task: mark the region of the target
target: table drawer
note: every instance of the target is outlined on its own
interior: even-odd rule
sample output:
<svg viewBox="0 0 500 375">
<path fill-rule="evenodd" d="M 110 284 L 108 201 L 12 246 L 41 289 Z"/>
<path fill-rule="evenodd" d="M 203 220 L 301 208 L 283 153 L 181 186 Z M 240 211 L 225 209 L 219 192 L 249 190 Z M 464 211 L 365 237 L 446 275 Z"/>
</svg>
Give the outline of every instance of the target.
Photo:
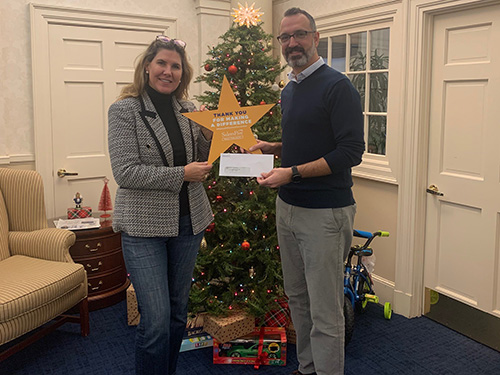
<svg viewBox="0 0 500 375">
<path fill-rule="evenodd" d="M 89 277 L 95 274 L 100 274 L 112 270 L 116 268 L 125 268 L 123 257 L 121 250 L 119 250 L 112 253 L 106 254 L 100 257 L 96 258 L 86 258 L 77 259 L 78 263 L 83 264 L 87 273 L 88 277 Z"/>
<path fill-rule="evenodd" d="M 98 275 L 93 275 L 95 276 L 88 275 L 88 293 L 89 297 L 97 294 L 101 294 L 104 292 L 118 288 L 123 285 L 126 281 L 127 277 L 126 273 L 123 269 L 119 269 L 108 274 Z"/>
<path fill-rule="evenodd" d="M 79 257 L 99 256 L 105 253 L 113 252 L 121 248 L 121 237 L 119 233 L 118 233 L 107 236 L 103 236 L 98 238 L 94 238 L 78 239 L 75 243 L 70 249 L 70 254 L 75 260 Z"/>
</svg>

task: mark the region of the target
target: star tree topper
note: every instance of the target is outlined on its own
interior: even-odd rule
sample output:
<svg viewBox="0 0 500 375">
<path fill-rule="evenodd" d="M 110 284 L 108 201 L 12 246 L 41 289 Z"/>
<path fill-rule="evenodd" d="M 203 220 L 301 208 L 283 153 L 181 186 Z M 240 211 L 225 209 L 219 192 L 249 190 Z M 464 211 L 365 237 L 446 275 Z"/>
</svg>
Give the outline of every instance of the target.
<svg viewBox="0 0 500 375">
<path fill-rule="evenodd" d="M 258 144 L 251 130 L 251 128 L 263 115 L 275 105 L 270 104 L 242 107 L 241 108 L 236 98 L 226 77 L 224 76 L 222 88 L 219 100 L 218 110 L 214 110 L 186 113 L 181 113 L 185 116 L 213 132 L 213 136 L 209 155 L 208 159 L 208 163 L 212 163 L 220 157 L 220 154 L 227 150 L 232 144 L 236 144 L 241 147 L 248 150 L 250 146 Z M 261 153 L 260 149 L 253 153 Z"/>
<path fill-rule="evenodd" d="M 238 2 L 239 9 L 233 8 L 234 13 L 231 15 L 235 18 L 234 22 L 237 23 L 241 26 L 245 24 L 249 28 L 251 23 L 251 25 L 256 26 L 260 20 L 260 17 L 265 13 L 259 12 L 260 8 L 254 9 L 255 2 L 249 8 L 246 2 L 244 7 Z"/>
</svg>

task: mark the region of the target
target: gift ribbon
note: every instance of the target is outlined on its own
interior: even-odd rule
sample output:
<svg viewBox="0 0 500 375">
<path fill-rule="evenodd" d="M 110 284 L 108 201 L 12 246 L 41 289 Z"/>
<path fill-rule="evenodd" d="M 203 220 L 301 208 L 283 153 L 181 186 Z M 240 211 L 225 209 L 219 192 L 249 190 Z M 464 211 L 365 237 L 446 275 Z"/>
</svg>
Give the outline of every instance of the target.
<svg viewBox="0 0 500 375">
<path fill-rule="evenodd" d="M 264 360 L 267 359 L 267 353 L 265 352 L 263 353 L 264 330 L 264 326 L 260 328 L 259 340 L 258 351 L 258 355 L 256 359 L 254 367 L 255 369 L 259 369 L 259 366 L 264 363 Z"/>
</svg>

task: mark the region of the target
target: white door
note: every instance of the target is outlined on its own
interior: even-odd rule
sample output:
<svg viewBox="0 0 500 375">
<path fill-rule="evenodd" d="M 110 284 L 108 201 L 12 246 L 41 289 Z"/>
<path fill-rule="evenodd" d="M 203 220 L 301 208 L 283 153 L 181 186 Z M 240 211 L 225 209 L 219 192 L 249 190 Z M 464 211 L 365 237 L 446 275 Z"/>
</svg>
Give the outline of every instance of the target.
<svg viewBox="0 0 500 375">
<path fill-rule="evenodd" d="M 77 191 L 83 196 L 83 206 L 89 206 L 96 212 L 103 185 L 103 179 L 108 178 L 112 198 L 116 190 L 116 184 L 113 180 L 108 153 L 107 140 L 107 109 L 114 102 L 122 87 L 133 80 L 134 61 L 153 39 L 156 33 L 89 27 L 77 27 L 57 24 L 49 26 L 50 74 L 50 85 L 52 125 L 54 204 L 56 216 L 65 215 L 67 208 L 74 206 L 73 197 Z M 61 177 L 57 172 L 61 169 L 78 174 Z"/>
<path fill-rule="evenodd" d="M 110 178 L 110 192 L 114 198 L 116 187 L 111 171 L 107 148 L 107 110 L 123 86 L 132 81 L 135 59 L 158 34 L 165 34 L 176 38 L 177 22 L 175 18 L 124 13 L 30 4 L 33 92 L 33 105 L 35 132 L 35 146 L 36 168 L 44 180 L 46 209 L 48 217 L 65 215 L 67 208 L 74 206 L 73 197 L 77 191 L 84 197 L 83 204 L 97 211 L 104 177 Z M 58 177 L 57 173 L 59 169 L 79 174 L 75 176 Z"/>
<path fill-rule="evenodd" d="M 425 286 L 483 311 L 500 316 L 500 74 L 500 5 L 495 5 L 436 16 L 434 20 L 430 104 L 429 160 L 427 185 L 434 184 L 443 196 L 427 194 L 427 203 L 425 254 Z"/>
</svg>

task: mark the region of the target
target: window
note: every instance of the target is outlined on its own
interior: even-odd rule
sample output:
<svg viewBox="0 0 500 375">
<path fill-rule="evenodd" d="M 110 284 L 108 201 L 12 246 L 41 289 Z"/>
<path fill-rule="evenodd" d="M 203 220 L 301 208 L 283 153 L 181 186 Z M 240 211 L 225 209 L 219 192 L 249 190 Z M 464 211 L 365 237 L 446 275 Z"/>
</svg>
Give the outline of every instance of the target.
<svg viewBox="0 0 500 375">
<path fill-rule="evenodd" d="M 345 74 L 351 81 L 360 94 L 364 120 L 365 137 L 366 149 L 362 165 L 354 169 L 354 174 L 396 183 L 394 168 L 389 161 L 390 151 L 397 149 L 397 139 L 390 137 L 390 133 L 397 134 L 396 129 L 391 129 L 391 114 L 389 110 L 391 97 L 390 70 L 393 71 L 394 66 L 390 64 L 390 44 L 391 40 L 390 23 L 384 22 L 368 26 L 351 27 L 347 30 L 320 31 L 320 39 L 318 47 L 318 53 L 329 66 Z M 396 159 L 395 152 L 392 158 Z"/>
<path fill-rule="evenodd" d="M 365 121 L 365 129 L 367 152 L 371 154 L 386 155 L 387 102 L 388 96 L 389 64 L 389 44 L 390 28 L 383 29 L 373 30 L 333 36 L 330 38 L 321 38 L 318 48 L 318 53 L 322 56 L 328 56 L 328 39 L 330 40 L 330 60 L 324 58 L 331 67 L 346 74 L 360 94 Z"/>
</svg>

